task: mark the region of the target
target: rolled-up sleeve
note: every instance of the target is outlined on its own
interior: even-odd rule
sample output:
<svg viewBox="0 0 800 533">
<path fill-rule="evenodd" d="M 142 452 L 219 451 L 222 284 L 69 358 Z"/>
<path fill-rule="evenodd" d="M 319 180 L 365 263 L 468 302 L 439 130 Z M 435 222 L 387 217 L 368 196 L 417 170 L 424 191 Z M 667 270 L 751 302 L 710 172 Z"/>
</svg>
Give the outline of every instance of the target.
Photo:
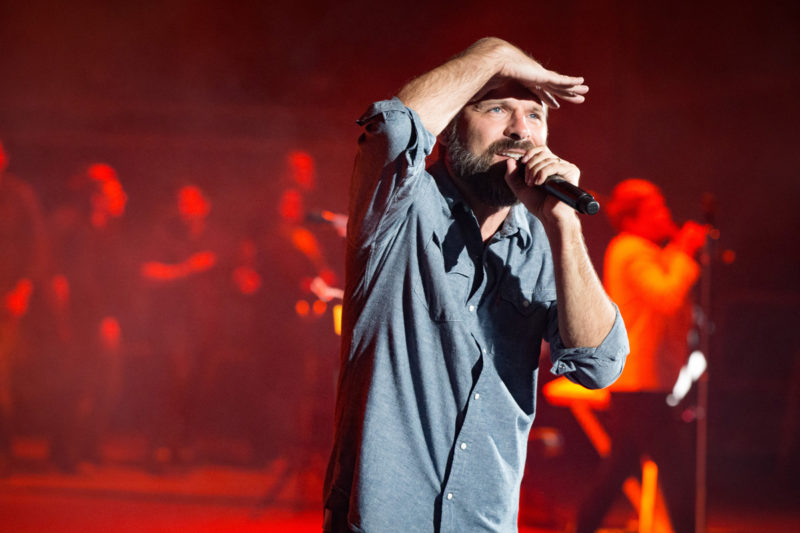
<svg viewBox="0 0 800 533">
<path fill-rule="evenodd" d="M 551 371 L 554 375 L 565 376 L 572 381 L 590 389 L 604 388 L 612 384 L 620 375 L 623 369 L 629 349 L 627 333 L 624 323 L 619 311 L 615 305 L 615 320 L 612 328 L 600 345 L 594 348 L 565 348 L 557 332 L 551 337 L 550 342 L 552 367 Z"/>
<path fill-rule="evenodd" d="M 425 129 L 417 113 L 403 104 L 398 98 L 373 103 L 357 122 L 364 129 L 359 138 L 359 148 L 351 181 L 348 236 L 349 245 L 361 248 L 385 237 L 382 232 L 396 228 L 396 218 L 404 216 L 405 210 L 413 199 L 413 192 L 418 178 L 424 174 L 426 159 L 431 152 L 435 143 L 435 137 Z"/>
</svg>

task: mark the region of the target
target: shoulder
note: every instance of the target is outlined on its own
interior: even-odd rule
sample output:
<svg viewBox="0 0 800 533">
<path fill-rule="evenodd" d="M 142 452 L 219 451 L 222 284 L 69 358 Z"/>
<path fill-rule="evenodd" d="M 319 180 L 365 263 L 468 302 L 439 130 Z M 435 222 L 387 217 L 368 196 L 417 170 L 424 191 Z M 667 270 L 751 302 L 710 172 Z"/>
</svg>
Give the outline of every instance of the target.
<svg viewBox="0 0 800 533">
<path fill-rule="evenodd" d="M 405 153 L 408 166 L 417 169 L 424 165 L 426 158 L 432 153 L 436 140 L 435 136 L 426 130 L 418 114 L 412 109 L 405 106 L 397 97 L 373 103 L 356 121 L 363 129 L 358 141 L 360 152 L 364 154 L 369 153 L 386 163 L 395 162 L 400 155 Z"/>
</svg>

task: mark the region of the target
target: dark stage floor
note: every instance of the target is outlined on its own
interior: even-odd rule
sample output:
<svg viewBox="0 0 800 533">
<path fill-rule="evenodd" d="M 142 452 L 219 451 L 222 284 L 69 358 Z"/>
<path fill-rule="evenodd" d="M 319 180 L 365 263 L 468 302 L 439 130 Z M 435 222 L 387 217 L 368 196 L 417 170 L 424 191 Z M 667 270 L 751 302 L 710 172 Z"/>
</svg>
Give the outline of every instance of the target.
<svg viewBox="0 0 800 533">
<path fill-rule="evenodd" d="M 136 448 L 135 444 L 123 442 L 105 447 L 108 458 L 102 465 L 81 464 L 73 475 L 60 472 L 46 462 L 46 444 L 30 438 L 15 445 L 16 457 L 13 471 L 0 481 L 0 530 L 12 532 L 158 532 L 318 532 L 320 519 L 317 503 L 321 488 L 322 461 L 320 457 L 306 457 L 302 464 L 292 466 L 284 459 L 275 459 L 260 467 L 210 463 L 168 468 L 158 474 L 149 472 L 125 455 Z M 769 479 L 752 474 L 738 483 L 728 483 L 726 489 L 709 492 L 708 533 L 786 533 L 800 531 L 800 506 L 796 505 L 797 498 L 784 490 L 783 496 L 776 496 Z M 529 486 L 523 493 L 520 526 L 521 533 L 538 533 L 564 531 L 574 501 L 558 501 Z M 623 531 L 635 524 L 633 510 L 621 499 L 608 520 L 609 531 Z"/>
</svg>

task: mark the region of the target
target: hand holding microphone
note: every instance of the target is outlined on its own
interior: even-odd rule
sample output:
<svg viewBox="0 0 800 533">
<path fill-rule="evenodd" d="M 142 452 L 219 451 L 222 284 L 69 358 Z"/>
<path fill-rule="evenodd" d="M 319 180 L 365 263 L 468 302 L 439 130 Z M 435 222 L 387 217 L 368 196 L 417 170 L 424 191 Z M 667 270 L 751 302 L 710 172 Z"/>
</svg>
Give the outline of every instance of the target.
<svg viewBox="0 0 800 533">
<path fill-rule="evenodd" d="M 671 240 L 672 244 L 691 257 L 693 257 L 700 248 L 705 244 L 710 228 L 708 225 L 703 225 L 693 221 L 686 221 L 683 225 L 676 233 Z"/>
<path fill-rule="evenodd" d="M 516 162 L 516 170 L 511 167 L 514 163 L 509 162 L 509 170 L 518 175 L 527 187 L 539 189 L 549 195 L 568 205 L 580 213 L 594 215 L 599 211 L 600 206 L 596 199 L 588 192 L 570 182 L 567 178 L 574 174 L 575 182 L 580 173 L 576 166 L 555 156 L 545 145 L 531 149 L 517 158 L 515 153 L 507 152 L 503 155 L 510 155 Z M 519 196 L 523 191 L 516 189 L 515 193 Z"/>
</svg>

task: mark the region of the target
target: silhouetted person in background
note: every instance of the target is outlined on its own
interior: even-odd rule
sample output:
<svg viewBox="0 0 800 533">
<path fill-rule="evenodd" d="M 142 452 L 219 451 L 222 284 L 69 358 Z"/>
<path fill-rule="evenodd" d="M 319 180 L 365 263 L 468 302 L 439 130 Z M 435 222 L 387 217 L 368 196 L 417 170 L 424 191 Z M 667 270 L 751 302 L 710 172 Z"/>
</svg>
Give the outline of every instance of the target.
<svg viewBox="0 0 800 533">
<path fill-rule="evenodd" d="M 271 380 L 274 373 L 269 356 L 275 348 L 275 341 L 283 330 L 276 322 L 274 295 L 268 294 L 265 288 L 265 276 L 269 275 L 270 263 L 256 243 L 258 239 L 253 235 L 239 237 L 230 270 L 225 272 L 223 305 L 220 329 L 223 351 L 213 372 L 219 376 L 216 392 L 226 407 L 226 419 L 234 423 L 251 445 L 251 460 L 255 466 L 264 466 L 274 450 L 270 442 L 280 425 L 272 424 L 271 407 L 264 399 L 272 394 Z"/>
<path fill-rule="evenodd" d="M 268 415 L 275 430 L 272 434 L 273 448 L 288 465 L 284 475 L 274 483 L 261 504 L 266 506 L 291 479 L 319 483 L 330 435 L 326 432 L 332 412 L 332 403 L 337 357 L 337 343 L 329 303 L 313 292 L 314 279 L 333 285 L 339 283 L 324 245 L 328 243 L 323 238 L 329 227 L 309 220 L 309 211 L 320 206 L 312 204 L 318 196 L 316 163 L 312 155 L 303 149 L 286 152 L 280 176 L 278 193 L 270 195 L 271 208 L 265 212 L 262 208 L 257 216 L 265 221 L 266 229 L 259 244 L 263 255 L 269 266 L 264 275 L 265 288 L 270 297 L 272 311 L 269 315 L 280 334 L 272 333 L 274 341 L 263 356 L 271 368 L 269 386 L 264 398 L 270 407 Z M 299 501 L 309 493 L 305 484 L 294 483 Z"/>
<path fill-rule="evenodd" d="M 599 480 L 580 508 L 577 524 L 577 533 L 591 533 L 601 526 L 604 517 L 619 494 L 624 480 L 641 472 L 641 458 L 648 455 L 660 467 L 658 473 L 672 522 L 676 533 L 687 533 L 694 530 L 694 454 L 693 425 L 682 421 L 680 409 L 668 406 L 667 399 L 689 354 L 687 337 L 692 326 L 692 302 L 689 292 L 698 279 L 700 268 L 694 257 L 705 241 L 707 231 L 704 226 L 690 221 L 678 228 L 659 188 L 643 179 L 628 179 L 617 185 L 605 207 L 609 219 L 618 233 L 607 247 L 604 266 L 604 284 L 609 295 L 618 305 L 627 327 L 631 350 L 623 373 L 612 386 L 608 428 L 612 443 L 611 455 L 603 463 Z"/>
<path fill-rule="evenodd" d="M 120 223 L 127 206 L 127 195 L 114 168 L 104 163 L 94 163 L 70 180 L 61 204 L 57 206 L 49 217 L 49 226 L 53 249 L 52 274 L 50 288 L 54 319 L 53 329 L 46 332 L 47 346 L 42 352 L 45 371 L 52 374 L 47 380 L 53 399 L 54 416 L 51 421 L 51 455 L 56 464 L 65 470 L 73 470 L 79 461 L 101 462 L 101 444 L 120 394 L 122 385 L 121 314 L 127 311 L 134 272 L 127 268 L 122 256 L 126 242 Z"/>
<path fill-rule="evenodd" d="M 6 171 L 9 161 L 2 142 L 0 142 L 0 476 L 10 472 L 12 427 L 15 413 L 15 397 L 17 390 L 16 376 L 23 358 L 30 352 L 30 339 L 23 329 L 36 291 L 38 296 L 44 293 L 48 249 L 44 219 L 38 197 L 29 185 Z"/>
<path fill-rule="evenodd" d="M 219 314 L 224 281 L 218 262 L 225 254 L 220 252 L 222 239 L 209 224 L 212 203 L 206 192 L 194 185 L 186 185 L 179 189 L 174 202 L 152 231 L 146 260 L 141 264 L 140 273 L 145 282 L 147 293 L 146 326 L 148 333 L 147 378 L 150 396 L 146 416 L 148 420 L 148 462 L 151 469 L 160 470 L 169 464 L 194 462 L 198 433 L 203 419 L 202 412 L 207 407 L 203 393 L 214 376 L 208 374 L 209 362 L 219 348 Z"/>
<path fill-rule="evenodd" d="M 298 459 L 301 465 L 306 461 L 302 455 L 315 457 L 324 454 L 324 448 L 329 445 L 328 434 L 320 430 L 330 419 L 336 361 L 336 343 L 333 333 L 333 325 L 327 300 L 318 298 L 313 289 L 316 280 L 328 285 L 338 285 L 339 281 L 326 254 L 321 236 L 329 227 L 309 222 L 309 213 L 320 206 L 309 205 L 316 189 L 316 164 L 311 154 L 301 150 L 294 150 L 286 154 L 283 181 L 285 185 L 278 202 L 278 243 L 285 251 L 282 258 L 275 258 L 281 269 L 291 268 L 292 290 L 286 292 L 294 298 L 294 316 L 289 327 L 292 331 L 291 341 L 294 361 L 291 370 L 296 380 L 288 396 L 306 399 L 295 404 L 294 430 L 296 434 L 293 439 L 295 451 L 301 454 Z"/>
</svg>

